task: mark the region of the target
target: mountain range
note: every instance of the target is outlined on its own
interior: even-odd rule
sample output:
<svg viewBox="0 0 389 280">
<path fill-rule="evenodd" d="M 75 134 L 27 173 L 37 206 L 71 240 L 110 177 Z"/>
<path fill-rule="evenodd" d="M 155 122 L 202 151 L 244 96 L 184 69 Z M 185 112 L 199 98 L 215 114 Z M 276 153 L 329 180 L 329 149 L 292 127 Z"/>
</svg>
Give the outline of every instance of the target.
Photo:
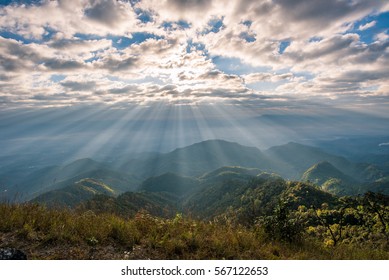
<svg viewBox="0 0 389 280">
<path fill-rule="evenodd" d="M 31 200 L 53 204 L 73 206 L 78 203 L 84 202 L 97 195 L 102 195 L 114 198 L 128 192 L 139 193 L 168 193 L 181 199 L 190 197 L 203 191 L 208 191 L 217 185 L 225 182 L 246 183 L 261 173 L 262 178 L 267 176 L 269 180 L 276 178 L 282 178 L 286 180 L 298 180 L 313 183 L 323 190 L 338 195 L 353 195 L 371 190 L 378 190 L 384 193 L 389 193 L 388 184 L 389 170 L 385 168 L 385 164 L 381 165 L 368 162 L 356 162 L 344 157 L 327 152 L 320 148 L 291 142 L 280 146 L 275 146 L 263 151 L 253 147 L 244 146 L 237 143 L 220 140 L 208 140 L 185 147 L 179 148 L 167 153 L 149 153 L 141 154 L 119 161 L 99 162 L 89 158 L 74 161 L 62 166 L 47 166 L 33 170 L 20 164 L 17 172 L 4 162 L 0 167 L 0 188 L 1 196 L 19 201 Z"/>
</svg>

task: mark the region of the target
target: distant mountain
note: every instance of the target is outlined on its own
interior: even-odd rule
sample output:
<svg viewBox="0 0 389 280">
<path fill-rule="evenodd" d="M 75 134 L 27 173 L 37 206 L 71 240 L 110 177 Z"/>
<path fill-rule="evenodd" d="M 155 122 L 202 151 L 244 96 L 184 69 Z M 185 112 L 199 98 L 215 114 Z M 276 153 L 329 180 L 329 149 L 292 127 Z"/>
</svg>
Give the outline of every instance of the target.
<svg viewBox="0 0 389 280">
<path fill-rule="evenodd" d="M 301 180 L 306 182 L 310 182 L 322 187 L 325 190 L 335 194 L 351 194 L 355 192 L 358 182 L 349 176 L 348 176 L 339 170 L 330 163 L 326 161 L 314 165 L 305 172 L 301 178 Z"/>
<path fill-rule="evenodd" d="M 325 182 L 331 178 L 335 178 L 350 182 L 354 181 L 352 178 L 346 175 L 342 172 L 336 168 L 330 163 L 326 161 L 325 161 L 318 163 L 309 168 L 303 175 L 301 179 L 304 181 L 309 181 L 315 184 L 320 185 L 324 184 Z"/>
<path fill-rule="evenodd" d="M 389 145 L 384 143 L 389 143 L 389 135 L 385 136 L 368 136 L 340 137 L 336 139 L 330 140 L 319 140 L 313 141 L 313 144 L 329 153 L 340 155 L 355 160 L 365 162 L 370 162 L 369 159 L 370 157 L 379 156 L 389 156 Z M 375 161 L 370 163 L 376 163 Z"/>
<path fill-rule="evenodd" d="M 303 205 L 309 208 L 313 206 L 319 207 L 324 203 L 331 205 L 337 204 L 337 199 L 333 195 L 314 186 L 312 184 L 300 182 L 287 182 L 278 176 L 264 173 L 246 182 L 230 180 L 214 184 L 202 189 L 191 196 L 183 202 L 183 211 L 189 213 L 193 216 L 203 219 L 215 219 L 222 221 L 230 217 L 234 217 L 242 224 L 252 224 L 258 216 L 267 215 L 271 214 L 274 210 L 275 206 L 282 200 L 286 202 L 293 210 Z"/>
<path fill-rule="evenodd" d="M 76 176 L 49 186 L 50 189 L 59 189 L 76 182 L 84 178 L 93 178 L 98 180 L 114 188 L 115 192 L 119 193 L 123 193 L 123 192 L 136 190 L 140 186 L 141 180 L 131 174 L 122 173 L 108 169 L 96 169 L 90 171 L 84 172 Z"/>
<path fill-rule="evenodd" d="M 140 191 L 155 192 L 166 192 L 174 194 L 178 196 L 182 196 L 195 191 L 199 186 L 199 181 L 193 178 L 181 176 L 170 172 L 154 177 L 151 177 L 145 180 L 141 185 L 139 189 Z"/>
<path fill-rule="evenodd" d="M 40 195 L 33 199 L 32 202 L 37 202 L 52 207 L 73 207 L 79 204 L 84 201 L 88 200 L 92 198 L 96 195 L 101 194 L 111 196 L 115 196 L 117 193 L 109 186 L 103 183 L 93 179 L 83 179 L 73 184 L 61 189 L 57 190 L 53 190 Z"/>
<path fill-rule="evenodd" d="M 350 161 L 343 157 L 326 152 L 319 148 L 291 142 L 287 144 L 273 147 L 263 152 L 256 148 L 222 140 L 208 140 L 162 154 L 156 153 L 137 154 L 134 158 L 127 159 L 125 154 L 116 162 L 113 156 L 109 162 L 102 163 L 89 159 L 81 159 L 64 166 L 47 166 L 38 170 L 31 171 L 28 166 L 19 165 L 15 163 L 21 169 L 15 170 L 6 166 L 1 169 L 0 178 L 0 196 L 12 197 L 16 194 L 22 195 L 20 200 L 29 200 L 45 192 L 65 187 L 85 178 L 95 179 L 110 186 L 118 193 L 136 190 L 140 183 L 144 181 L 141 190 L 154 192 L 159 191 L 175 192 L 179 195 L 187 195 L 186 191 L 200 189 L 212 183 L 219 183 L 228 180 L 239 180 L 244 182 L 261 172 L 273 173 L 290 180 L 299 180 L 308 169 L 321 162 L 326 162 L 332 166 L 332 170 L 326 170 L 325 166 L 316 166 L 313 171 L 317 173 L 322 170 L 323 174 L 310 176 L 328 190 L 333 191 L 346 190 L 349 182 L 357 182 L 365 186 L 389 175 L 388 170 L 383 167 L 367 163 L 358 163 Z M 338 175 L 334 170 L 340 171 Z"/>
<path fill-rule="evenodd" d="M 85 159 L 81 159 L 64 166 L 51 166 L 43 168 L 28 174 L 20 179 L 18 179 L 14 185 L 2 187 L 7 189 L 7 193 L 9 197 L 16 195 L 21 197 L 16 197 L 21 200 L 29 200 L 45 192 L 65 187 L 74 183 L 84 178 L 91 178 L 96 179 L 106 184 L 114 187 L 116 191 L 123 192 L 135 189 L 138 185 L 140 181 L 135 176 L 121 173 L 116 171 L 110 170 L 107 164 L 97 162 L 91 159 L 87 158 Z"/>
<path fill-rule="evenodd" d="M 170 172 L 186 176 L 200 176 L 205 173 L 223 166 L 231 166 L 254 167 L 266 169 L 268 160 L 258 148 L 243 146 L 239 144 L 222 140 L 208 140 L 185 147 L 177 149 L 171 152 L 157 156 L 144 159 L 130 160 L 120 168 L 126 172 L 139 175 L 145 178 L 152 176 L 157 176 L 165 173 Z"/>
<path fill-rule="evenodd" d="M 356 171 L 353 175 L 353 178 L 362 182 L 372 182 L 389 175 L 388 170 L 389 172 L 389 169 L 386 171 L 379 167 L 373 164 L 365 163 L 356 163 L 355 166 Z"/>
<path fill-rule="evenodd" d="M 387 176 L 379 179 L 373 182 L 364 184 L 360 187 L 359 193 L 364 193 L 369 191 L 373 192 L 380 193 L 387 195 L 389 195 L 389 176 Z"/>
<path fill-rule="evenodd" d="M 202 182 L 211 183 L 216 182 L 220 182 L 230 180 L 240 180 L 238 179 L 245 180 L 245 181 L 263 172 L 259 169 L 255 168 L 246 168 L 238 166 L 226 166 L 217 169 L 213 171 L 207 173 L 200 177 L 199 178 Z"/>
<path fill-rule="evenodd" d="M 273 162 L 275 172 L 286 178 L 295 179 L 299 179 L 306 170 L 313 165 L 323 161 L 326 161 L 330 163 L 335 167 L 344 173 L 351 176 L 358 173 L 355 164 L 347 160 L 346 158 L 330 154 L 325 152 L 319 148 L 304 145 L 291 142 L 284 145 L 272 147 L 264 152 L 268 158 L 271 158 Z"/>
<path fill-rule="evenodd" d="M 43 168 L 36 171 L 30 174 L 26 177 L 19 184 L 16 189 L 21 192 L 25 195 L 29 196 L 40 193 L 44 190 L 51 190 L 50 186 L 54 185 L 59 182 L 65 180 L 69 179 L 76 176 L 81 173 L 87 172 L 92 170 L 97 169 L 105 168 L 105 165 L 88 158 L 77 160 L 67 165 L 63 166 L 52 166 Z"/>
<path fill-rule="evenodd" d="M 191 196 L 183 202 L 183 209 L 189 213 L 204 219 L 211 219 L 218 216 L 221 216 L 228 211 L 242 211 L 242 219 L 252 219 L 260 213 L 270 213 L 278 201 L 279 196 L 286 187 L 286 182 L 278 177 L 274 177 L 261 176 L 254 177 L 250 180 L 245 182 L 240 180 L 230 180 L 218 182 L 207 186 Z"/>
</svg>

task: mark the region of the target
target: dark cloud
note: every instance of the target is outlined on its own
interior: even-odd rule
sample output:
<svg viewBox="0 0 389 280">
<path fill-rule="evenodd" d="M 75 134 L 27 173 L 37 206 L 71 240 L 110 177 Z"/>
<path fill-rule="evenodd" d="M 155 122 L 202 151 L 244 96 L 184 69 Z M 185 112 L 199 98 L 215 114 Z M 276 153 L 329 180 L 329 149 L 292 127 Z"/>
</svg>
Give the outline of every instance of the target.
<svg viewBox="0 0 389 280">
<path fill-rule="evenodd" d="M 216 70 L 212 70 L 200 75 L 198 78 L 201 79 L 220 80 L 220 79 L 225 81 L 232 80 L 239 80 L 240 82 L 241 78 L 237 75 L 229 74 L 225 74 L 225 73 L 219 70 L 215 69 Z"/>
<path fill-rule="evenodd" d="M 139 58 L 134 56 L 134 57 L 119 59 L 108 57 L 98 61 L 98 66 L 99 64 L 101 69 L 106 69 L 111 72 L 115 72 L 129 70 L 136 67 L 136 64 L 139 59 Z"/>
<path fill-rule="evenodd" d="M 372 71 L 366 70 L 357 70 L 344 72 L 334 80 L 331 81 L 335 84 L 342 83 L 351 83 L 355 85 L 356 84 L 367 81 L 373 81 L 383 79 L 388 79 L 389 77 L 389 66 L 385 69 Z"/>
<path fill-rule="evenodd" d="M 61 82 L 60 84 L 64 87 L 69 89 L 72 91 L 88 91 L 92 90 L 96 87 L 96 83 L 93 81 L 85 82 L 67 81 L 65 82 Z"/>
<path fill-rule="evenodd" d="M 353 51 L 359 51 L 354 48 L 350 48 L 351 44 L 358 42 L 359 36 L 355 34 L 347 34 L 345 35 L 337 35 L 333 37 L 323 40 L 319 42 L 314 42 L 304 47 L 309 47 L 301 50 L 299 46 L 294 47 L 292 43 L 291 47 L 287 48 L 282 55 L 296 61 L 303 61 L 313 59 L 321 59 L 326 56 L 331 55 L 335 53 L 339 54 L 342 50 Z"/>
<path fill-rule="evenodd" d="M 2 42 L 3 46 L 7 48 L 7 52 L 12 56 L 16 56 L 20 59 L 25 60 L 31 60 L 35 61 L 40 59 L 41 56 L 33 49 L 30 46 L 21 44 L 22 43 L 18 41 L 18 42 L 11 39 L 7 40 L 8 39 L 3 39 Z"/>
<path fill-rule="evenodd" d="M 85 47 L 90 49 L 91 48 L 91 44 L 96 43 L 98 43 L 98 40 L 90 40 L 72 39 L 60 39 L 51 42 L 47 45 L 55 49 L 65 50 L 71 48 L 81 48 Z"/>
<path fill-rule="evenodd" d="M 44 61 L 43 64 L 46 68 L 50 70 L 61 71 L 76 70 L 84 68 L 85 66 L 84 64 L 77 61 L 68 60 L 64 60 L 60 59 L 51 58 Z"/>
<path fill-rule="evenodd" d="M 3 53 L 0 53 L 0 69 L 2 68 L 8 72 L 17 72 L 29 69 L 30 62 L 36 63 L 35 62 L 40 60 L 41 56 L 34 50 L 29 46 L 23 45 L 19 42 L 15 41 L 11 39 L 7 39 L 0 37 L 0 49 Z"/>
<path fill-rule="evenodd" d="M 384 1 L 376 0 L 361 0 L 363 1 L 337 0 L 312 0 L 308 1 L 304 0 L 273 0 L 273 2 L 281 8 L 285 16 L 294 20 L 295 21 L 308 21 L 326 24 L 330 22 L 347 16 L 351 14 L 357 14 L 364 11 L 372 11 L 372 7 L 378 8 L 381 6 L 385 5 Z"/>
<path fill-rule="evenodd" d="M 24 65 L 23 61 L 16 59 L 5 57 L 4 56 L 0 54 L 0 69 L 2 69 L 7 72 L 17 72 L 21 70 L 25 69 L 25 65 Z"/>
<path fill-rule="evenodd" d="M 36 94 L 31 97 L 31 99 L 41 101 L 51 101 L 66 100 L 70 98 L 71 96 L 65 93 L 60 93 L 56 94 Z"/>
<path fill-rule="evenodd" d="M 306 58 L 314 58 L 323 57 L 332 53 L 341 51 L 343 49 L 349 48 L 352 43 L 357 42 L 358 42 L 359 37 L 356 35 L 352 34 L 348 34 L 346 35 L 333 37 L 327 41 L 323 42 L 323 44 L 319 44 L 315 50 L 307 54 Z"/>
<path fill-rule="evenodd" d="M 121 1 L 109 0 L 90 0 L 90 6 L 85 9 L 84 12 L 85 16 L 90 19 L 101 23 L 106 25 L 110 27 L 116 27 L 117 23 L 123 20 L 125 16 L 124 10 L 125 3 Z"/>
<path fill-rule="evenodd" d="M 200 10 L 208 8 L 212 5 L 212 0 L 168 0 L 168 5 L 171 6 L 175 7 L 182 10 L 189 9 L 187 10 L 193 9 Z"/>
<path fill-rule="evenodd" d="M 2 82 L 6 82 L 12 80 L 12 77 L 5 74 L 0 74 L 0 81 Z M 2 60 L 0 55 L 0 65 L 2 65 Z"/>
<path fill-rule="evenodd" d="M 111 94 L 115 94 L 119 95 L 124 94 L 133 94 L 141 92 L 138 85 L 127 85 L 129 86 L 115 88 L 109 89 L 108 93 L 109 92 Z"/>
<path fill-rule="evenodd" d="M 389 55 L 386 51 L 389 47 L 389 41 L 384 41 L 386 42 L 375 42 L 362 48 L 359 48 L 359 55 L 354 57 L 352 60 L 353 63 L 358 64 L 369 64 L 375 62 L 380 59 L 384 59 L 389 65 Z"/>
</svg>

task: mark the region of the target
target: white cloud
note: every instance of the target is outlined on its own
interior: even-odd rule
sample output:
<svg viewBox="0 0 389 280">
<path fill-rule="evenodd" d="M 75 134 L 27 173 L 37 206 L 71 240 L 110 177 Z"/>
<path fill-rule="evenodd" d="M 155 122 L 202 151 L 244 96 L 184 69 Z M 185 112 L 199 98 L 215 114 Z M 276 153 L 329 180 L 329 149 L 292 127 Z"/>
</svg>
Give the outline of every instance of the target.
<svg viewBox="0 0 389 280">
<path fill-rule="evenodd" d="M 364 31 L 375 26 L 377 22 L 378 21 L 372 21 L 370 22 L 369 22 L 363 25 L 359 26 L 359 28 L 357 28 L 361 31 Z"/>
<path fill-rule="evenodd" d="M 377 34 L 375 37 L 376 40 L 383 42 L 387 41 L 389 39 L 389 35 L 387 34 L 387 30 L 386 32 L 382 32 Z"/>
<path fill-rule="evenodd" d="M 114 34 L 124 34 L 129 33 L 135 30 L 137 21 L 136 16 L 129 3 L 121 1 L 109 0 L 59 0 L 57 1 L 46 1 L 41 5 L 37 6 L 33 5 L 7 6 L 3 8 L 0 14 L 0 26 L 28 38 L 41 39 L 49 29 L 54 32 L 61 32 L 64 37 L 71 38 L 76 33 L 101 35 Z"/>
<path fill-rule="evenodd" d="M 246 83 L 250 84 L 258 82 L 276 82 L 286 80 L 290 80 L 295 76 L 291 73 L 278 74 L 274 73 L 250 73 L 252 74 L 245 75 L 243 76 Z"/>
<path fill-rule="evenodd" d="M 282 99 L 290 95 L 324 97 L 332 100 L 339 99 L 341 95 L 360 96 L 387 95 L 389 79 L 389 45 L 387 31 L 375 35 L 376 41 L 368 44 L 361 41 L 360 35 L 350 33 L 350 28 L 368 16 L 373 16 L 389 9 L 389 5 L 377 0 L 353 1 L 323 0 L 271 0 L 258 1 L 246 0 L 224 1 L 186 0 L 141 1 L 132 5 L 129 1 L 104 0 L 59 0 L 55 1 L 45 1 L 40 5 L 20 5 L 6 6 L 0 9 L 0 29 L 15 34 L 24 40 L 0 38 L 0 72 L 1 100 L 15 104 L 41 104 L 75 102 L 134 102 L 139 103 L 153 100 L 197 100 L 214 99 L 246 100 L 270 94 L 251 90 L 247 85 L 263 82 L 273 83 L 275 88 L 273 94 Z M 235 72 L 214 64 L 214 57 L 235 58 L 238 64 Z M 143 22 L 136 17 L 140 9 L 151 15 L 151 21 Z M 358 27 L 363 31 L 379 23 L 374 20 Z M 61 81 L 51 80 L 53 74 L 65 76 Z M 290 45 L 280 54 L 280 45 L 286 43 Z M 141 38 L 147 31 L 149 39 Z"/>
</svg>

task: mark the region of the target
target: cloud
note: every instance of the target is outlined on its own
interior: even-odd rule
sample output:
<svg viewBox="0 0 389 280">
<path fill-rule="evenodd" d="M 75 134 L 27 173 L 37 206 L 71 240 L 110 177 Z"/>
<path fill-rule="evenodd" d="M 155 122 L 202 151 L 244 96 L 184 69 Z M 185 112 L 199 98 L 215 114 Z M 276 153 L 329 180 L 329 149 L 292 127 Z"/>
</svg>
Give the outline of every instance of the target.
<svg viewBox="0 0 389 280">
<path fill-rule="evenodd" d="M 388 36 L 387 32 L 380 32 L 382 33 L 378 33 L 375 37 L 375 39 L 381 42 L 384 42 L 388 40 L 389 38 L 389 34 Z"/>
<path fill-rule="evenodd" d="M 203 10 L 208 8 L 212 5 L 212 1 L 206 0 L 169 0 L 165 3 L 169 6 L 171 6 L 178 10 L 192 10 L 190 9 Z"/>
<path fill-rule="evenodd" d="M 3 103 L 10 102 L 13 106 L 61 104 L 79 102 L 144 104 L 151 101 L 184 102 L 193 103 L 211 99 L 260 105 L 264 99 L 273 101 L 264 105 L 278 104 L 284 106 L 291 96 L 305 102 L 311 98 L 322 104 L 328 101 L 361 105 L 360 100 L 378 106 L 388 94 L 389 73 L 388 36 L 386 30 L 373 28 L 382 24 L 377 16 L 389 10 L 389 6 L 382 1 L 374 0 L 357 1 L 321 0 L 266 0 L 262 1 L 246 0 L 222 1 L 187 0 L 150 0 L 146 1 L 102 0 L 60 0 L 56 1 L 44 1 L 39 5 L 23 5 L 1 6 L 0 11 L 0 97 Z M 375 41 L 364 42 L 363 38 L 368 32 Z M 57 81 L 53 76 L 63 77 Z M 228 61 L 229 65 L 217 62 Z"/>
<path fill-rule="evenodd" d="M 284 80 L 289 80 L 293 78 L 293 74 L 291 73 L 278 74 L 272 73 L 252 73 L 247 75 L 246 76 L 245 74 L 244 79 L 247 84 L 251 84 L 253 83 L 269 81 L 270 82 L 276 82 Z"/>
<path fill-rule="evenodd" d="M 119 0 L 59 0 L 55 1 L 43 1 L 41 5 L 16 5 L 6 6 L 1 9 L 0 18 L 0 25 L 8 30 L 19 34 L 27 38 L 38 39 L 42 39 L 49 30 L 60 33 L 67 38 L 71 38 L 75 34 L 97 34 L 103 36 L 109 34 L 121 34 L 130 32 L 136 28 L 138 20 L 135 13 L 128 2 Z"/>
<path fill-rule="evenodd" d="M 107 0 L 91 0 L 87 5 L 84 10 L 84 15 L 88 18 L 102 24 L 106 25 L 111 28 L 118 27 L 122 22 L 127 21 L 125 20 L 129 21 L 135 16 L 129 6 L 130 4 L 121 1 Z"/>
<path fill-rule="evenodd" d="M 53 58 L 55 59 L 48 59 L 44 61 L 41 65 L 40 69 L 45 70 L 53 70 L 57 72 L 66 71 L 71 71 L 78 70 L 84 68 L 84 64 L 82 62 L 70 60 L 65 60 L 57 59 Z"/>
<path fill-rule="evenodd" d="M 60 82 L 61 86 L 62 86 L 71 90 L 72 91 L 89 91 L 94 89 L 96 85 L 96 82 L 92 81 L 85 82 L 71 81 Z"/>
<path fill-rule="evenodd" d="M 132 69 L 134 69 L 138 60 L 138 58 L 134 56 L 127 57 L 123 56 L 118 56 L 114 55 L 110 57 L 105 57 L 99 60 L 98 62 L 94 63 L 97 66 L 103 69 L 107 69 L 111 72 L 124 71 Z"/>
<path fill-rule="evenodd" d="M 369 22 L 363 25 L 360 25 L 358 29 L 361 31 L 364 31 L 370 28 L 375 26 L 377 22 L 378 21 L 372 21 L 370 22 Z"/>
</svg>

